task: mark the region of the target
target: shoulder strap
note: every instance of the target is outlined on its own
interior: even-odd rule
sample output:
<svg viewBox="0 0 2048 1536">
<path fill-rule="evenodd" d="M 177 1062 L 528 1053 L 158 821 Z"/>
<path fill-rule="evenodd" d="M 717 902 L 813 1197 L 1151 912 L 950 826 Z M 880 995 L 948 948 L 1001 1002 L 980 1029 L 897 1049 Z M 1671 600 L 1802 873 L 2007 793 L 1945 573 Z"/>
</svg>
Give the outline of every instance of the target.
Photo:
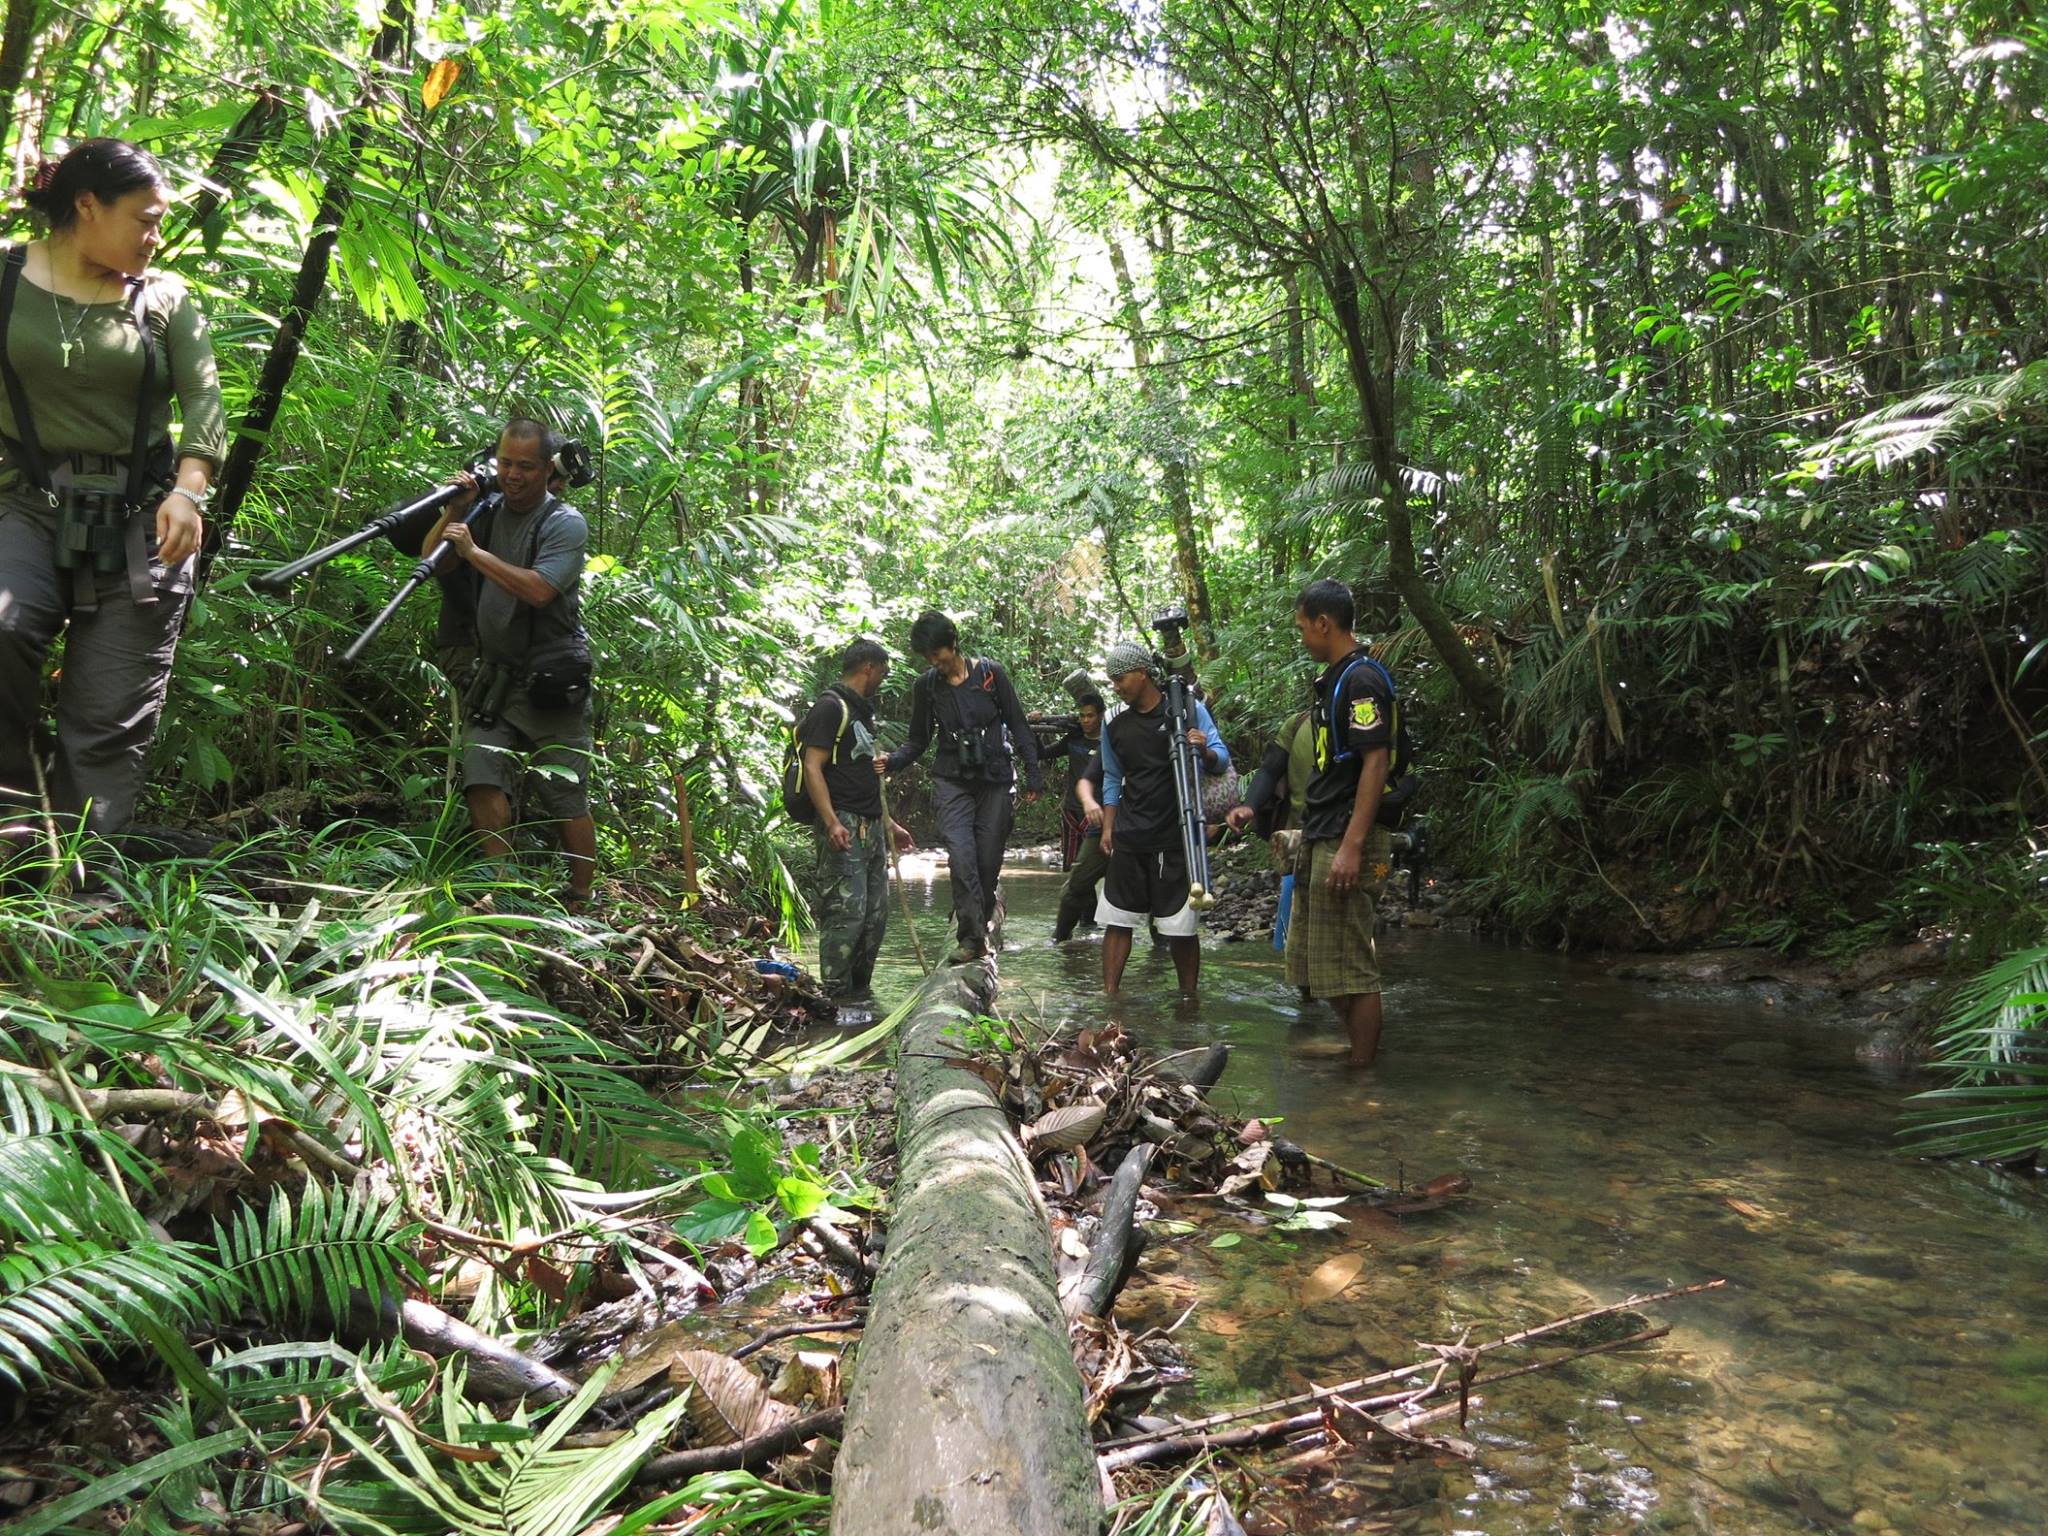
<svg viewBox="0 0 2048 1536">
<path fill-rule="evenodd" d="M 0 270 L 0 380 L 4 382 L 16 429 L 16 442 L 20 449 L 21 467 L 31 484 L 48 496 L 52 489 L 24 389 L 11 359 L 11 319 L 18 287 L 26 264 L 27 248 L 19 243 L 10 249 Z"/>
<path fill-rule="evenodd" d="M 850 704 L 843 694 L 834 688 L 834 695 L 841 706 L 843 718 L 834 738 L 834 755 L 850 724 L 851 715 Z"/>
<path fill-rule="evenodd" d="M 140 505 L 144 498 L 148 480 L 148 458 L 151 399 L 155 382 L 155 348 L 148 322 L 146 278 L 138 277 L 132 280 L 131 314 L 137 330 L 142 353 L 142 365 L 129 461 L 128 498 L 131 505 Z"/>
<path fill-rule="evenodd" d="M 537 561 L 540 541 L 546 525 L 563 504 L 550 493 L 544 493 L 546 499 L 531 531 L 524 563 L 526 569 L 532 569 Z M 535 607 L 522 601 L 520 607 L 525 633 L 525 653 L 530 657 L 533 647 L 533 634 L 535 622 Z M 497 496 L 497 510 L 502 510 L 503 498 L 501 491 Z"/>
</svg>

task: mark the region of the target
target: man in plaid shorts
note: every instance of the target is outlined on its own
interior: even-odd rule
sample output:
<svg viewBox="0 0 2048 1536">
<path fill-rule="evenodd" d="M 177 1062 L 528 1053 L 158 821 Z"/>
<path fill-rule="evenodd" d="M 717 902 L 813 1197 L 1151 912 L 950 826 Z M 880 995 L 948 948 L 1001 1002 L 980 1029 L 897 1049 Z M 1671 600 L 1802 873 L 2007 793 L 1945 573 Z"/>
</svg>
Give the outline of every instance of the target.
<svg viewBox="0 0 2048 1536">
<path fill-rule="evenodd" d="M 1374 944 L 1378 900 L 1391 863 L 1390 831 L 1377 824 L 1383 790 L 1405 765 L 1394 762 L 1399 740 L 1397 702 L 1390 677 L 1356 640 L 1354 599 L 1344 583 L 1324 578 L 1301 589 L 1294 615 L 1307 654 L 1324 666 L 1311 715 L 1315 769 L 1307 785 L 1286 950 L 1288 981 L 1331 1003 L 1350 1036 L 1349 1064 L 1364 1068 L 1375 1061 L 1382 1025 L 1381 984 Z"/>
</svg>

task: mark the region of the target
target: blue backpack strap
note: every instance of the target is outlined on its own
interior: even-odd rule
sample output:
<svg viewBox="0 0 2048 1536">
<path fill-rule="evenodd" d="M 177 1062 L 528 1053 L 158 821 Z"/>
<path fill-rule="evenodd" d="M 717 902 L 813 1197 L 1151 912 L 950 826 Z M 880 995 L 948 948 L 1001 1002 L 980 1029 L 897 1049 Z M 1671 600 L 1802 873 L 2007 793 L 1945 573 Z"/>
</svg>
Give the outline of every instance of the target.
<svg viewBox="0 0 2048 1536">
<path fill-rule="evenodd" d="M 1330 701 L 1339 697 L 1352 670 L 1362 664 L 1368 665 L 1377 671 L 1386 686 L 1390 704 L 1390 731 L 1398 733 L 1399 706 L 1398 695 L 1390 671 L 1379 661 L 1368 653 L 1360 653 L 1351 659 L 1331 689 L 1325 703 L 1326 727 L 1330 732 L 1333 746 L 1336 738 L 1336 721 L 1330 713 Z M 1348 749 L 1332 753 L 1332 761 L 1344 761 L 1356 756 L 1356 752 Z"/>
</svg>

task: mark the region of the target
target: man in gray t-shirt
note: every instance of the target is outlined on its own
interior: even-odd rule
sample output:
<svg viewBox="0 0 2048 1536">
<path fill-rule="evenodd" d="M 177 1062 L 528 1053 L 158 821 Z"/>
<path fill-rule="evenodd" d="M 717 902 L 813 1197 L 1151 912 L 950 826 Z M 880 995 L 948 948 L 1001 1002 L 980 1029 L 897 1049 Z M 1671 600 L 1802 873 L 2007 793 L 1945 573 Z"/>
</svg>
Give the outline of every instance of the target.
<svg viewBox="0 0 2048 1536">
<path fill-rule="evenodd" d="M 587 643 L 581 625 L 577 593 L 589 538 L 585 519 L 547 490 L 557 445 L 549 428 L 520 417 L 508 423 L 496 448 L 500 494 L 471 524 L 459 520 L 475 502 L 475 486 L 449 504 L 448 518 L 425 541 L 429 554 L 443 539 L 474 574 L 479 672 L 466 697 L 497 704 L 490 716 L 473 715 L 463 723 L 462 752 L 464 792 L 472 823 L 492 857 L 508 856 L 512 797 L 527 766 L 542 770 L 535 778 L 538 797 L 558 826 L 571 877 L 565 900 L 575 905 L 589 900 L 595 872 L 595 833 L 587 793 L 590 752 Z M 580 663 L 583 685 L 572 701 L 534 697 L 536 673 L 573 674 Z"/>
</svg>

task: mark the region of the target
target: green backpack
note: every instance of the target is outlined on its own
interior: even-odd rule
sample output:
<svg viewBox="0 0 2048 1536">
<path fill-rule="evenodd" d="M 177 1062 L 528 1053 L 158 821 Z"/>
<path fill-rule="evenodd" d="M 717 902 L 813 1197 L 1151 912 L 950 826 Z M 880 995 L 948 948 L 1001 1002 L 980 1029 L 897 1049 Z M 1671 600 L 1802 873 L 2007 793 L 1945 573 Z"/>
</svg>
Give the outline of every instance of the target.
<svg viewBox="0 0 2048 1536">
<path fill-rule="evenodd" d="M 783 811 L 790 821 L 805 825 L 816 824 L 817 809 L 810 795 L 801 742 L 797 739 L 803 721 L 799 720 L 792 724 L 785 750 L 780 782 L 780 789 Z M 841 706 L 842 719 L 826 761 L 835 755 L 851 721 L 850 706 L 843 695 L 834 690 L 832 696 Z"/>
</svg>

